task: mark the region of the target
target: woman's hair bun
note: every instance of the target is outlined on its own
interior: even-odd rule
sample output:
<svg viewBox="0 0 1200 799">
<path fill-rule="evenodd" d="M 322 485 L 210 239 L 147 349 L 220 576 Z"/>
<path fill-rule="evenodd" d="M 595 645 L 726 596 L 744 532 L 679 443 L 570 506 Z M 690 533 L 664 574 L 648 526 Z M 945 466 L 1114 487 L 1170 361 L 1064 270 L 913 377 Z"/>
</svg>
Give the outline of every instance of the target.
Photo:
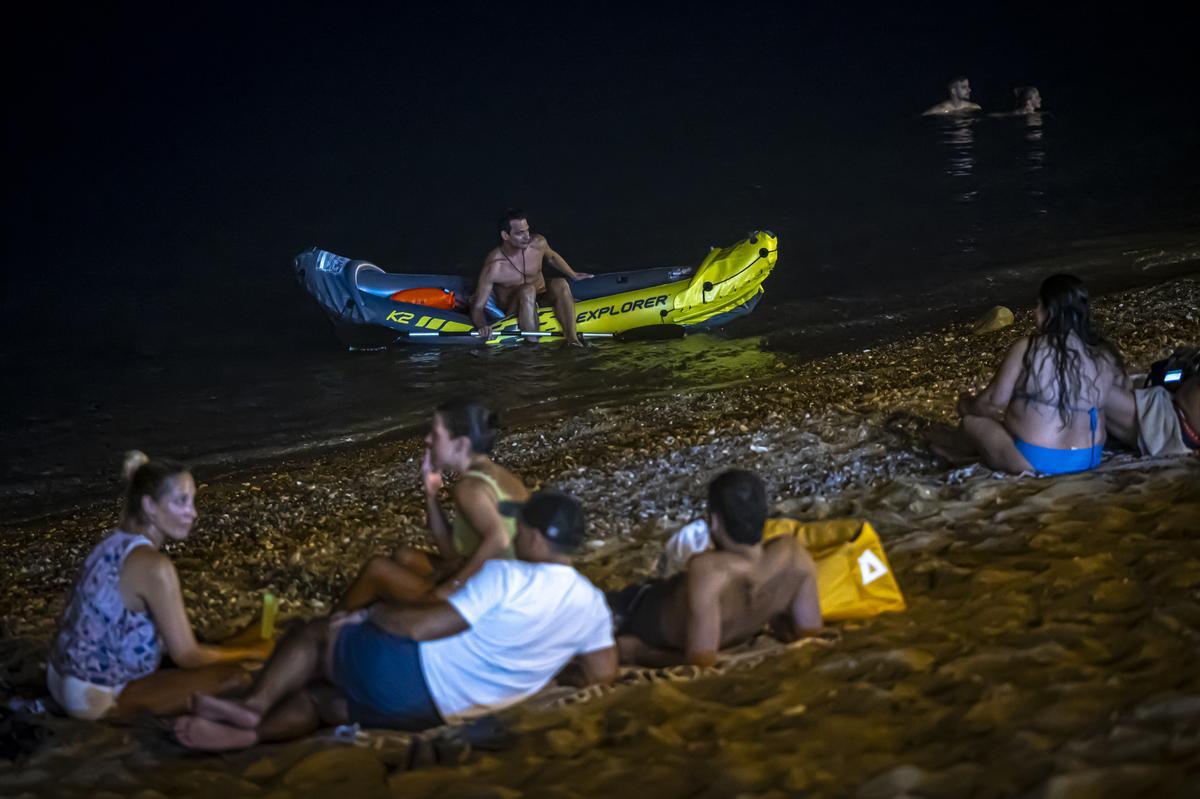
<svg viewBox="0 0 1200 799">
<path fill-rule="evenodd" d="M 121 472 L 124 482 L 130 482 L 137 471 L 140 467 L 149 462 L 148 456 L 140 450 L 131 450 L 125 453 Z"/>
</svg>

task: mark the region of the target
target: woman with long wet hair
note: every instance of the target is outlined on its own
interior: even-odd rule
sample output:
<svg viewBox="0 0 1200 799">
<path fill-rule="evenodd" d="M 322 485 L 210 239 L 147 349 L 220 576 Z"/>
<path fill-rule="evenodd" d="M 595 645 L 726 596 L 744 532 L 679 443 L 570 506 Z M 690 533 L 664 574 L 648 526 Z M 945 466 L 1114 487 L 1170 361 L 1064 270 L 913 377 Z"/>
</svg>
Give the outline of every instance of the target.
<svg viewBox="0 0 1200 799">
<path fill-rule="evenodd" d="M 367 562 L 336 608 L 341 611 L 355 610 L 379 600 L 417 601 L 439 593 L 444 597 L 458 589 L 490 559 L 514 557 L 512 543 L 516 528 L 514 503 L 524 502 L 530 494 L 520 477 L 492 460 L 490 454 L 496 436 L 497 416 L 477 401 L 456 400 L 441 405 L 434 413 L 425 440 L 426 447 L 421 472 L 429 528 L 438 551 L 432 554 L 403 546 L 392 558 L 376 556 Z M 438 503 L 438 494 L 443 485 L 443 474 L 448 472 L 460 475 L 450 494 L 455 508 L 452 521 Z"/>
<path fill-rule="evenodd" d="M 198 642 L 187 617 L 178 575 L 169 557 L 160 551 L 166 542 L 186 540 L 197 517 L 194 504 L 195 484 L 188 468 L 172 460 L 147 458 L 141 451 L 128 453 L 123 471 L 127 486 L 121 522 L 90 553 L 65 605 L 50 652 L 46 681 L 52 697 L 70 716 L 88 720 L 137 714 L 174 715 L 185 711 L 193 691 L 226 693 L 248 687 L 251 675 L 238 661 L 266 659 L 274 642 L 262 641 L 246 646 L 214 646 Z M 159 669 L 164 649 L 176 668 Z"/>
<path fill-rule="evenodd" d="M 976 395 L 964 391 L 956 406 L 961 422 L 957 428 L 936 428 L 929 434 L 933 451 L 953 463 L 980 458 L 991 468 L 1012 473 L 1035 471 L 1046 475 L 1083 471 L 1099 465 L 1106 435 L 1103 410 L 1112 386 L 1125 382 L 1124 363 L 1117 349 L 1101 335 L 1093 323 L 1087 289 L 1077 277 L 1056 273 L 1041 284 L 1036 312 L 1037 330 L 1013 343 L 987 387 Z"/>
</svg>

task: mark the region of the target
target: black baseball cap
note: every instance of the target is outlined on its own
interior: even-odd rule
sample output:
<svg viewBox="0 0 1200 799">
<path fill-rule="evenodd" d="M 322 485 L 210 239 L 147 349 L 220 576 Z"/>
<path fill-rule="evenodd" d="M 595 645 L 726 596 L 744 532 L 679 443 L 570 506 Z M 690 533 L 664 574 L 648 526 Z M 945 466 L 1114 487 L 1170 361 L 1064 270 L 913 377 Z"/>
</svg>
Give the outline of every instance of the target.
<svg viewBox="0 0 1200 799">
<path fill-rule="evenodd" d="M 579 501 L 564 493 L 553 491 L 538 491 L 519 507 L 517 514 L 518 519 L 525 524 L 536 529 L 559 549 L 566 552 L 572 552 L 578 549 L 585 537 L 585 518 L 583 509 Z"/>
</svg>

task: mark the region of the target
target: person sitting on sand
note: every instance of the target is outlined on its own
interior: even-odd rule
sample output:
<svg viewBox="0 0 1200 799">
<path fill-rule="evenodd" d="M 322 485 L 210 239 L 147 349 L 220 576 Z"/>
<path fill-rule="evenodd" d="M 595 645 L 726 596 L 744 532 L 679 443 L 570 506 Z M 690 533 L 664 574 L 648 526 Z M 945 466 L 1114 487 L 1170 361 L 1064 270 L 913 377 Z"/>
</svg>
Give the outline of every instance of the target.
<svg viewBox="0 0 1200 799">
<path fill-rule="evenodd" d="M 1116 439 L 1137 450 L 1145 456 L 1200 454 L 1200 371 L 1195 365 L 1200 362 L 1200 351 L 1192 351 L 1193 373 L 1181 381 L 1173 391 L 1161 385 L 1133 390 L 1127 383 L 1118 384 L 1110 391 L 1105 409 L 1108 432 Z"/>
<path fill-rule="evenodd" d="M 378 603 L 368 610 L 312 622 L 286 636 L 244 700 L 234 701 L 197 694 L 192 714 L 176 720 L 175 735 L 184 746 L 213 751 L 248 747 L 260 742 L 293 739 L 309 733 L 322 724 L 360 723 L 364 726 L 416 730 L 464 720 L 502 709 L 537 692 L 573 660 L 587 683 L 609 684 L 618 672 L 611 617 L 601 592 L 571 566 L 570 555 L 584 540 L 584 513 L 577 501 L 562 494 L 539 492 L 520 511 L 516 547 L 519 560 L 491 560 L 458 591 L 445 600 L 419 606 Z"/>
<path fill-rule="evenodd" d="M 957 77 L 948 84 L 949 99 L 933 106 L 926 110 L 922 115 L 944 115 L 970 113 L 980 111 L 981 107 L 977 104 L 969 102 L 971 91 L 969 80 L 965 77 Z"/>
<path fill-rule="evenodd" d="M 438 590 L 442 599 L 457 590 L 491 558 L 514 558 L 515 517 L 506 505 L 528 499 L 529 491 L 518 476 L 492 461 L 489 455 L 496 437 L 497 417 L 482 404 L 474 400 L 454 400 L 441 405 L 432 416 L 421 469 L 429 528 L 439 553 L 434 556 L 411 548 L 400 548 L 393 558 L 378 556 L 368 561 L 337 606 L 337 610 L 356 610 L 379 600 L 422 601 Z M 437 500 L 445 471 L 461 474 L 451 493 L 455 508 L 452 525 Z"/>
<path fill-rule="evenodd" d="M 768 624 L 775 636 L 787 642 L 817 631 L 822 624 L 814 561 L 794 536 L 780 536 L 763 544 L 761 538 L 767 510 L 764 483 L 754 474 L 741 470 L 729 470 L 713 480 L 708 489 L 708 527 L 715 549 L 692 556 L 685 571 L 666 579 L 651 579 L 609 594 L 607 598 L 614 614 L 620 662 L 656 668 L 684 664 L 707 666 L 714 664 L 718 650 L 752 637 Z"/>
<path fill-rule="evenodd" d="M 121 523 L 89 553 L 59 620 L 49 655 L 46 680 L 53 699 L 72 717 L 89 720 L 147 712 L 157 716 L 181 713 L 193 691 L 223 693 L 248 687 L 250 675 L 239 661 L 265 659 L 271 651 L 271 641 L 260 641 L 248 646 L 215 646 L 198 643 L 188 620 L 177 573 L 169 558 L 160 551 L 165 542 L 186 540 L 196 519 L 194 480 L 186 467 L 173 461 L 148 458 L 138 451 L 128 454 L 123 472 L 127 486 Z M 177 668 L 159 669 L 163 646 Z"/>
<path fill-rule="evenodd" d="M 1037 330 L 1012 344 L 987 387 L 976 396 L 964 391 L 956 406 L 961 422 L 956 429 L 939 425 L 929 432 L 930 444 L 936 454 L 955 464 L 981 458 L 992 469 L 1016 474 L 1031 471 L 1052 475 L 1087 470 L 1099 465 L 1106 435 L 1104 413 L 1112 387 L 1124 379 L 1123 362 L 1118 350 L 1103 337 L 1093 324 L 1087 289 L 1079 279 L 1064 273 L 1051 276 L 1041 284 L 1036 312 Z"/>
<path fill-rule="evenodd" d="M 591 278 L 592 274 L 574 271 L 563 257 L 551 247 L 542 235 L 532 235 L 524 211 L 510 209 L 498 220 L 498 230 L 501 241 L 486 257 L 472 301 L 470 314 L 481 338 L 485 340 L 491 337 L 491 326 L 485 318 L 485 308 L 494 291 L 497 304 L 509 315 L 518 314 L 519 330 L 526 332 L 538 332 L 537 303 L 543 295 L 549 300 L 560 323 L 566 343 L 573 345 L 582 344 L 576 333 L 575 301 L 570 286 L 564 278 L 554 277 L 547 281 L 543 274 L 543 262 L 550 263 L 573 281 Z"/>
</svg>

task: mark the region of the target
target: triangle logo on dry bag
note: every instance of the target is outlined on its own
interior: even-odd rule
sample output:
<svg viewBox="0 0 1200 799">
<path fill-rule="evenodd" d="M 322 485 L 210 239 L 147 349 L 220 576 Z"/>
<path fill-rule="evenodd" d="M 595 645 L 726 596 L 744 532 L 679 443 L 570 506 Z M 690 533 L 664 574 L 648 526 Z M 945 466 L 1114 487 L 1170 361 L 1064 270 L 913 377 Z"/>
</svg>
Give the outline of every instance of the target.
<svg viewBox="0 0 1200 799">
<path fill-rule="evenodd" d="M 874 552 L 870 550 L 866 550 L 858 559 L 858 563 L 861 571 L 862 581 L 863 586 L 867 585 L 888 573 L 888 569 Z"/>
</svg>

